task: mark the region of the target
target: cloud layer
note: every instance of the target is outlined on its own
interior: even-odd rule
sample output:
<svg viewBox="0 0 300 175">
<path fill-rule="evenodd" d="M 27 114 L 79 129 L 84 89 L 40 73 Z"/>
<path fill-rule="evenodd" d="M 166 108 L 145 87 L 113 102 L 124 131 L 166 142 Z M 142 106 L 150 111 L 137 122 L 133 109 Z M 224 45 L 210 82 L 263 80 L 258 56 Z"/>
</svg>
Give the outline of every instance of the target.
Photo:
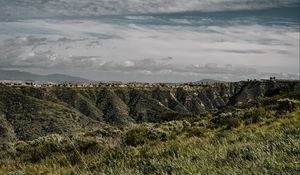
<svg viewBox="0 0 300 175">
<path fill-rule="evenodd" d="M 229 10 L 252 9 L 258 9 L 290 5 L 299 2 L 298 0 L 284 0 L 286 1 L 278 0 L 150 0 L 88 0 L 34 0 L 0 0 L 0 16 L 4 19 L 22 19 L 27 18 L 38 17 L 79 16 L 88 16 L 111 15 L 137 14 L 154 13 L 164 13 L 188 11 L 222 11 Z"/>
<path fill-rule="evenodd" d="M 67 60 L 74 56 L 78 57 L 82 56 L 97 57 L 101 57 L 106 61 L 116 60 L 123 61 L 134 59 L 138 59 L 153 58 L 157 59 L 171 57 L 178 64 L 201 64 L 209 62 L 217 62 L 221 64 L 256 65 L 255 63 L 272 66 L 277 66 L 281 65 L 290 66 L 294 65 L 298 58 L 299 52 L 298 48 L 299 44 L 299 32 L 293 28 L 288 27 L 252 25 L 216 26 L 187 27 L 179 26 L 148 26 L 134 24 L 122 25 L 104 23 L 100 21 L 84 20 L 45 21 L 36 20 L 10 24 L 2 29 L 7 30 L 11 33 L 14 28 L 25 27 L 30 27 L 30 30 L 21 32 L 17 30 L 15 36 L 8 33 L 0 42 L 0 51 L 2 60 L 13 59 L 30 60 L 34 56 L 40 55 L 46 59 L 51 56 L 52 51 L 57 55 L 56 61 L 63 59 Z M 49 32 L 41 34 L 32 33 L 31 31 L 40 31 L 48 31 Z"/>
<path fill-rule="evenodd" d="M 266 77 L 260 71 L 252 68 L 263 65 L 272 68 L 274 73 L 278 67 L 284 72 L 297 73 L 297 64 L 299 56 L 299 33 L 291 27 L 278 27 L 255 25 L 213 26 L 192 27 L 186 26 L 165 26 L 139 25 L 130 23 L 126 25 L 111 24 L 93 20 L 66 20 L 62 21 L 50 20 L 33 20 L 24 22 L 4 23 L 2 28 L 7 30 L 21 27 L 30 29 L 16 32 L 16 36 L 3 34 L 0 44 L 0 64 L 2 68 L 16 68 L 20 69 L 31 68 L 50 70 L 65 70 L 93 72 L 93 74 L 104 74 L 108 75 L 112 72 L 119 75 L 130 74 L 148 76 L 155 76 L 162 75 L 166 76 L 199 77 L 236 80 L 252 77 Z M 48 31 L 45 33 L 38 34 L 31 31 Z"/>
<path fill-rule="evenodd" d="M 69 73 L 79 75 L 84 74 L 87 78 L 101 80 L 120 80 L 124 79 L 128 81 L 140 80 L 147 81 L 174 81 L 195 80 L 203 78 L 213 78 L 227 80 L 234 80 L 265 77 L 270 76 L 259 72 L 277 72 L 276 76 L 285 77 L 291 77 L 288 73 L 297 74 L 299 58 L 299 19 L 296 14 L 300 11 L 295 8 L 283 8 L 255 11 L 248 11 L 226 12 L 226 10 L 261 9 L 273 7 L 288 6 L 298 1 L 296 0 L 182 0 L 86 0 L 82 1 L 76 0 L 0 0 L 0 68 L 41 70 L 47 73 Z M 225 11 L 221 13 L 194 13 L 153 15 L 148 13 L 162 13 L 188 11 Z M 111 14 L 118 16 L 100 16 Z M 148 15 L 132 15 L 131 14 L 145 14 Z"/>
</svg>

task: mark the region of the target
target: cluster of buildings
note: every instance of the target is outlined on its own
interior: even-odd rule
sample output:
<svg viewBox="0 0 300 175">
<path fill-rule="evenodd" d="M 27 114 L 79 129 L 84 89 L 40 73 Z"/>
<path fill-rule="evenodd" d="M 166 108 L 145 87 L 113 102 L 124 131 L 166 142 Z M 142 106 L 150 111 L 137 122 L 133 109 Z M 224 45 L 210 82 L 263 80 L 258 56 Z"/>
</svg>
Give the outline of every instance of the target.
<svg viewBox="0 0 300 175">
<path fill-rule="evenodd" d="M 0 85 L 13 86 L 19 86 L 38 87 L 65 87 L 84 88 L 103 87 L 107 87 L 124 88 L 128 87 L 129 88 L 146 88 L 165 87 L 178 87 L 183 85 L 178 84 L 174 84 L 154 83 L 140 83 L 136 82 L 132 83 L 112 82 L 106 83 L 102 82 L 98 83 L 57 83 L 49 82 L 45 83 L 33 82 L 13 81 L 9 80 L 5 80 L 1 81 L 0 79 Z"/>
<path fill-rule="evenodd" d="M 73 88 L 71 87 L 78 88 L 93 88 L 102 87 L 127 88 L 161 88 L 165 87 L 172 88 L 180 88 L 189 89 L 195 87 L 199 87 L 199 85 L 203 86 L 204 85 L 210 85 L 219 84 L 218 82 L 214 83 L 207 83 L 203 82 L 199 83 L 145 83 L 135 82 L 129 83 L 115 82 L 111 82 L 105 83 L 107 82 L 91 83 L 58 83 L 48 82 L 46 83 L 32 82 L 16 81 L 8 80 L 0 80 L 0 85 L 13 86 L 18 86 L 39 87 L 68 87 Z M 263 81 L 261 82 L 270 81 L 275 81 L 277 77 L 270 77 L 270 79 L 265 79 L 255 80 L 257 79 L 252 80 L 248 79 L 248 81 Z M 290 80 L 279 80 L 282 81 L 292 81 Z"/>
</svg>

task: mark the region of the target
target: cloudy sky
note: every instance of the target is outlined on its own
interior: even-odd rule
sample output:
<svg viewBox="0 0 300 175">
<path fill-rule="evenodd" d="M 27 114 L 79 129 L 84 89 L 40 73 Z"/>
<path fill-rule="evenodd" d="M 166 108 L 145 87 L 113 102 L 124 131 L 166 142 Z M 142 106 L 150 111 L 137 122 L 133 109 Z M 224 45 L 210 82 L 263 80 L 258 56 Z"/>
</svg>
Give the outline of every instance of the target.
<svg viewBox="0 0 300 175">
<path fill-rule="evenodd" d="M 299 71 L 299 0 L 153 0 L 21 0 L 0 0 L 0 69 L 13 69 L 24 70 L 39 74 L 62 73 L 74 75 L 96 80 L 113 81 L 143 81 L 158 82 L 165 81 L 172 82 L 193 81 L 208 78 L 224 80 L 239 80 L 251 78 L 261 78 L 273 75 L 285 78 L 296 78 Z"/>
</svg>

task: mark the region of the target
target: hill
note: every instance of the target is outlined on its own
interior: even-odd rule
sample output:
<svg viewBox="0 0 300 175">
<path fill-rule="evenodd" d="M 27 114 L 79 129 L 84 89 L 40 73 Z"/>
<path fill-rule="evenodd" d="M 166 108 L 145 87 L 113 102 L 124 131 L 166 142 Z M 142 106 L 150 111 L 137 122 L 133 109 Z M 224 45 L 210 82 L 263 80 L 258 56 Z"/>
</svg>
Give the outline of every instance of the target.
<svg viewBox="0 0 300 175">
<path fill-rule="evenodd" d="M 15 86 L 0 86 L 0 156 L 0 174 L 14 173 L 35 174 L 183 174 L 297 174 L 299 158 L 300 110 L 300 81 L 276 81 L 254 81 L 171 88 L 166 86 L 158 88 L 122 88 L 118 87 L 102 88 L 97 87 L 81 88 L 52 87 L 42 88 Z"/>
<path fill-rule="evenodd" d="M 1 70 L 0 68 L 0 80 L 24 81 L 43 82 L 63 83 L 88 83 L 93 82 L 93 81 L 79 77 L 77 77 L 61 74 L 40 75 L 39 75 L 26 72 L 15 70 Z"/>
<path fill-rule="evenodd" d="M 2 118 L 12 126 L 14 131 L 13 135 L 20 140 L 30 140 L 53 133 L 84 131 L 92 128 L 100 124 L 106 124 L 121 127 L 127 127 L 135 123 L 152 122 L 160 122 L 166 119 L 181 115 L 196 116 L 209 111 L 246 102 L 251 102 L 256 100 L 260 97 L 266 97 L 300 91 L 300 83 L 297 81 L 267 81 L 263 82 L 259 81 L 247 82 L 226 83 L 213 85 L 182 87 L 173 88 L 169 87 L 153 88 L 123 88 L 113 87 L 109 88 L 101 87 L 90 88 L 46 87 L 42 88 L 22 86 L 0 86 L 0 110 L 2 113 Z"/>
</svg>

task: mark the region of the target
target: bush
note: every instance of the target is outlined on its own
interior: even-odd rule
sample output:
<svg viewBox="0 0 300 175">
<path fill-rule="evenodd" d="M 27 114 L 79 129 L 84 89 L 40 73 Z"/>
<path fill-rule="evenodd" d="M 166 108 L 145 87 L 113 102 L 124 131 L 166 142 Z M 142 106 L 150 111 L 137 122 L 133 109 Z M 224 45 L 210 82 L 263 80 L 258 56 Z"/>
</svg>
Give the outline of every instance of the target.
<svg viewBox="0 0 300 175">
<path fill-rule="evenodd" d="M 242 123 L 241 119 L 237 117 L 231 117 L 226 120 L 227 125 L 227 129 L 231 129 L 239 127 Z"/>
<path fill-rule="evenodd" d="M 213 122 L 214 127 L 225 127 L 227 129 L 231 129 L 239 127 L 242 123 L 241 116 L 242 115 L 240 111 L 238 112 L 232 113 L 230 112 L 226 113 L 222 113 L 218 115 L 215 119 L 211 120 L 212 124 Z"/>
<path fill-rule="evenodd" d="M 76 149 L 77 149 L 81 152 L 85 154 L 90 153 L 97 152 L 102 149 L 103 145 L 100 140 L 98 140 L 95 138 L 89 138 L 91 139 L 84 138 L 80 138 L 82 139 L 77 139 L 75 143 L 76 143 Z"/>
<path fill-rule="evenodd" d="M 159 125 L 159 128 L 167 132 L 181 133 L 182 132 L 191 126 L 191 125 L 188 121 L 184 120 L 182 121 L 172 121 L 164 123 Z"/>
<path fill-rule="evenodd" d="M 189 114 L 179 113 L 168 113 L 164 114 L 161 118 L 160 121 L 167 121 L 182 120 L 190 120 L 197 119 L 197 116 Z"/>
<path fill-rule="evenodd" d="M 147 128 L 145 127 L 137 127 L 139 128 L 135 128 L 128 131 L 125 136 L 125 140 L 126 144 L 133 146 L 141 145 L 146 143 L 146 139 L 145 137 L 147 132 Z"/>
<path fill-rule="evenodd" d="M 80 153 L 80 152 L 75 151 L 67 154 L 66 153 L 66 158 L 68 161 L 72 166 L 76 165 L 80 165 L 84 164 L 84 162 L 81 154 Z"/>
<path fill-rule="evenodd" d="M 127 132 L 125 135 L 125 143 L 128 145 L 134 146 L 143 145 L 149 142 L 154 141 L 165 141 L 168 139 L 169 135 L 168 133 L 158 129 L 152 129 L 145 126 L 138 126 L 140 127 L 133 128 L 128 131 Z"/>
<path fill-rule="evenodd" d="M 188 130 L 188 135 L 190 136 L 194 136 L 199 137 L 204 136 L 205 130 L 206 129 L 196 126 L 194 126 L 189 129 Z"/>
<path fill-rule="evenodd" d="M 245 112 L 243 119 L 244 119 L 246 124 L 250 124 L 257 123 L 261 121 L 262 121 L 263 118 L 267 118 L 269 115 L 266 110 L 262 107 L 257 107 L 259 108 L 253 108 Z"/>
<path fill-rule="evenodd" d="M 297 100 L 290 99 L 288 98 L 284 98 L 286 99 L 281 99 L 277 101 L 278 104 L 277 109 L 279 114 L 283 114 L 287 113 L 292 112 L 300 108 L 300 102 Z"/>
</svg>

